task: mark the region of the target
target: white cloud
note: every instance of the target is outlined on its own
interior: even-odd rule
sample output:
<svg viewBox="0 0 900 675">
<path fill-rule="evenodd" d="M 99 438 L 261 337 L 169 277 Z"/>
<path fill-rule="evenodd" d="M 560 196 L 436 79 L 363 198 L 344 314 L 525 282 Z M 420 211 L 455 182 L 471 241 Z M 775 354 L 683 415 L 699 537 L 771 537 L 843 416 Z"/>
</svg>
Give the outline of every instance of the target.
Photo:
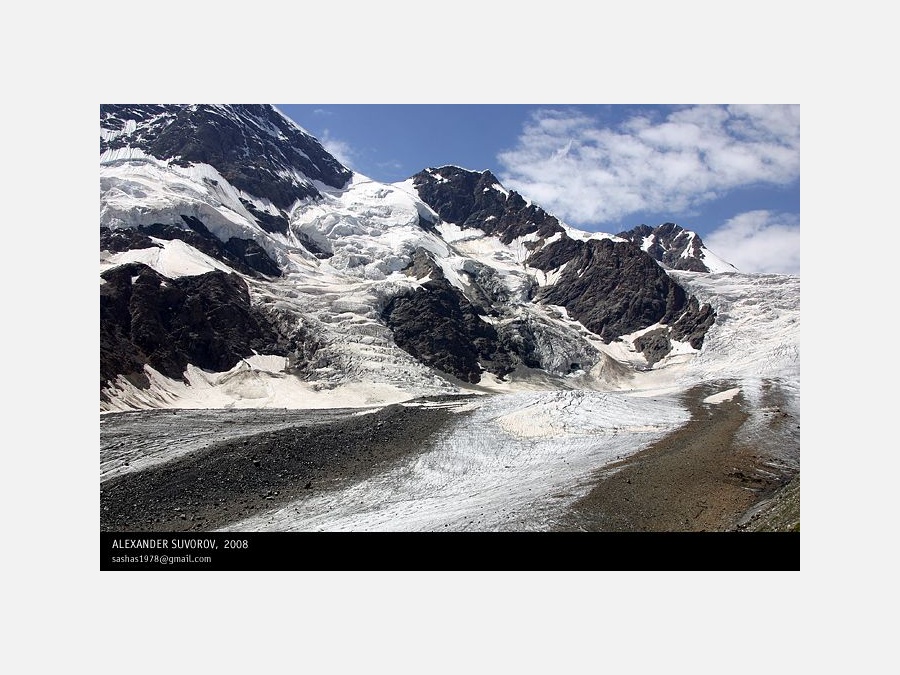
<svg viewBox="0 0 900 675">
<path fill-rule="evenodd" d="M 332 136 L 329 130 L 325 129 L 319 140 L 324 148 L 342 164 L 352 170 L 356 170 L 354 166 L 355 160 L 355 153 L 349 144 Z"/>
<path fill-rule="evenodd" d="M 574 225 L 611 223 L 637 211 L 682 213 L 719 197 L 730 189 L 757 184 L 785 185 L 799 177 L 799 106 L 758 105 L 725 106 L 703 105 L 676 110 L 660 121 L 639 114 L 611 128 L 580 110 L 540 110 L 534 113 L 519 137 L 516 148 L 498 154 L 503 184 L 522 193 Z"/>
<path fill-rule="evenodd" d="M 705 245 L 713 252 L 745 273 L 765 273 L 800 274 L 800 225 L 797 217 L 789 214 L 775 214 L 766 210 L 757 210 L 736 215 L 703 239 Z"/>
<path fill-rule="evenodd" d="M 403 171 L 403 164 L 396 160 L 390 160 L 386 161 L 377 163 L 378 168 L 387 170 L 398 171 Z"/>
</svg>

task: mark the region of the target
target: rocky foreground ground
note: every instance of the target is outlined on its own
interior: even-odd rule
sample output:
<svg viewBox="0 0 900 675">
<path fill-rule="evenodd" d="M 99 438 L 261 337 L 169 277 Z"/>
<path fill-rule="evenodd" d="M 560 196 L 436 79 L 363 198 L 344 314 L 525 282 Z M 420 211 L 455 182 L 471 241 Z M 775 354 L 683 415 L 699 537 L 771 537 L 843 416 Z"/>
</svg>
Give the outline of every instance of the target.
<svg viewBox="0 0 900 675">
<path fill-rule="evenodd" d="M 117 476 L 101 483 L 101 531 L 211 531 L 269 508 L 277 507 L 314 491 L 332 488 L 345 482 L 366 477 L 400 459 L 427 448 L 429 437 L 448 421 L 451 414 L 444 409 L 412 408 L 392 404 L 372 414 L 354 415 L 322 424 L 311 423 L 213 443 L 204 449 L 146 469 Z"/>
<path fill-rule="evenodd" d="M 432 438 L 449 423 L 465 423 L 465 414 L 438 407 L 410 407 L 394 405 L 366 414 L 337 415 L 308 411 L 293 424 L 286 412 L 284 427 L 215 441 L 169 461 L 111 476 L 101 483 L 100 527 L 104 531 L 212 531 L 319 491 L 335 489 L 387 469 L 427 449 Z M 799 531 L 799 421 L 776 387 L 766 392 L 763 408 L 750 409 L 741 395 L 714 405 L 703 400 L 717 389 L 700 386 L 684 394 L 693 419 L 689 423 L 644 450 L 598 471 L 589 490 L 556 525 L 566 531 Z"/>
<path fill-rule="evenodd" d="M 600 472 L 595 487 L 574 505 L 568 524 L 572 529 L 598 531 L 718 531 L 741 530 L 799 531 L 799 420 L 780 406 L 780 391 L 766 391 L 768 406 L 755 413 L 758 418 L 753 436 L 741 433 L 750 418 L 743 396 L 715 404 L 703 403 L 705 388 L 697 387 L 684 396 L 693 417 L 690 422 L 646 449 Z"/>
</svg>

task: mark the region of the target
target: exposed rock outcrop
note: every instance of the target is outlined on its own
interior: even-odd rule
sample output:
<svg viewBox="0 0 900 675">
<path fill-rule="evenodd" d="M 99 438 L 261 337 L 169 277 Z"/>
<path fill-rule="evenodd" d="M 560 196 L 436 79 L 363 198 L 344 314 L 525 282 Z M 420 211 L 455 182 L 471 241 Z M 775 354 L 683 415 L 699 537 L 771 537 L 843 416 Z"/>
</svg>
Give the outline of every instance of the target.
<svg viewBox="0 0 900 675">
<path fill-rule="evenodd" d="M 396 344 L 422 362 L 466 382 L 475 383 L 480 381 L 482 372 L 486 370 L 502 377 L 514 369 L 516 360 L 501 341 L 495 328 L 483 319 L 482 315 L 462 293 L 442 277 L 424 283 L 421 287 L 410 293 L 396 297 L 389 302 L 382 313 L 382 319 L 392 331 Z"/>
<path fill-rule="evenodd" d="M 413 176 L 414 184 L 420 196 L 444 221 L 453 223 L 462 228 L 479 228 L 487 234 L 499 237 L 502 242 L 508 244 L 515 238 L 535 233 L 542 237 L 549 237 L 564 230 L 556 218 L 537 206 L 523 199 L 517 192 L 504 190 L 497 178 L 490 171 L 474 172 L 452 166 L 445 166 L 434 169 L 428 169 Z"/>
<path fill-rule="evenodd" d="M 216 271 L 201 275 L 168 279 L 143 264 L 131 263 L 108 270 L 100 276 L 106 282 L 100 285 L 100 386 L 122 374 L 137 384 L 144 382 L 143 367 L 146 363 L 167 377 L 181 379 L 188 363 L 212 371 L 226 371 L 255 352 L 287 356 L 290 345 L 274 328 L 261 310 L 251 305 L 247 284 L 237 275 Z"/>
</svg>

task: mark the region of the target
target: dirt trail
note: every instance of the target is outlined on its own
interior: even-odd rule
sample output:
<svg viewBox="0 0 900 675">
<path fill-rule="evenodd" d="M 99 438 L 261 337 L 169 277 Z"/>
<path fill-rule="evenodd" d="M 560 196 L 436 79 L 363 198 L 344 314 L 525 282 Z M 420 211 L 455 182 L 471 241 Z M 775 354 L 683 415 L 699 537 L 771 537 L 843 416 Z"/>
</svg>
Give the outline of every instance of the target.
<svg viewBox="0 0 900 675">
<path fill-rule="evenodd" d="M 574 506 L 562 529 L 597 531 L 640 531 L 649 532 L 724 531 L 737 529 L 749 511 L 775 495 L 799 474 L 799 430 L 799 421 L 775 405 L 763 414 L 765 430 L 749 440 L 738 433 L 750 419 L 741 394 L 731 400 L 715 404 L 703 403 L 703 399 L 719 389 L 704 385 L 691 390 L 684 397 L 693 418 L 688 424 L 643 451 L 601 471 L 596 486 Z M 787 455 L 797 454 L 797 467 L 781 460 Z M 769 398 L 777 399 L 777 392 L 769 392 Z M 794 439 L 797 448 L 786 448 Z"/>
</svg>

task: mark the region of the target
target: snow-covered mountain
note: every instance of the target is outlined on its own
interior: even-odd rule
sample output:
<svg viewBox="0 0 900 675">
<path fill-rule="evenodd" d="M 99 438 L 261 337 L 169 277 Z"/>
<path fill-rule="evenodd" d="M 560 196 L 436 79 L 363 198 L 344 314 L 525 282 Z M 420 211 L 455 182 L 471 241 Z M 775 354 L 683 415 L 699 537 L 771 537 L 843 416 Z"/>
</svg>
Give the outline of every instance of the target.
<svg viewBox="0 0 900 675">
<path fill-rule="evenodd" d="M 459 391 L 504 392 L 523 390 L 654 390 L 712 378 L 770 375 L 799 382 L 799 281 L 796 277 L 743 275 L 705 248 L 696 234 L 669 223 L 614 235 L 578 231 L 515 192 L 504 188 L 494 175 L 451 166 L 429 168 L 398 184 L 381 184 L 344 167 L 313 137 L 270 105 L 105 105 L 101 107 L 100 197 L 101 411 L 147 408 L 287 407 L 296 408 L 373 405 Z"/>
<path fill-rule="evenodd" d="M 654 228 L 642 225 L 617 235 L 639 246 L 667 269 L 695 271 L 700 272 L 738 272 L 735 267 L 722 259 L 705 247 L 701 238 L 695 233 L 687 230 L 673 223 L 665 223 Z"/>
</svg>

